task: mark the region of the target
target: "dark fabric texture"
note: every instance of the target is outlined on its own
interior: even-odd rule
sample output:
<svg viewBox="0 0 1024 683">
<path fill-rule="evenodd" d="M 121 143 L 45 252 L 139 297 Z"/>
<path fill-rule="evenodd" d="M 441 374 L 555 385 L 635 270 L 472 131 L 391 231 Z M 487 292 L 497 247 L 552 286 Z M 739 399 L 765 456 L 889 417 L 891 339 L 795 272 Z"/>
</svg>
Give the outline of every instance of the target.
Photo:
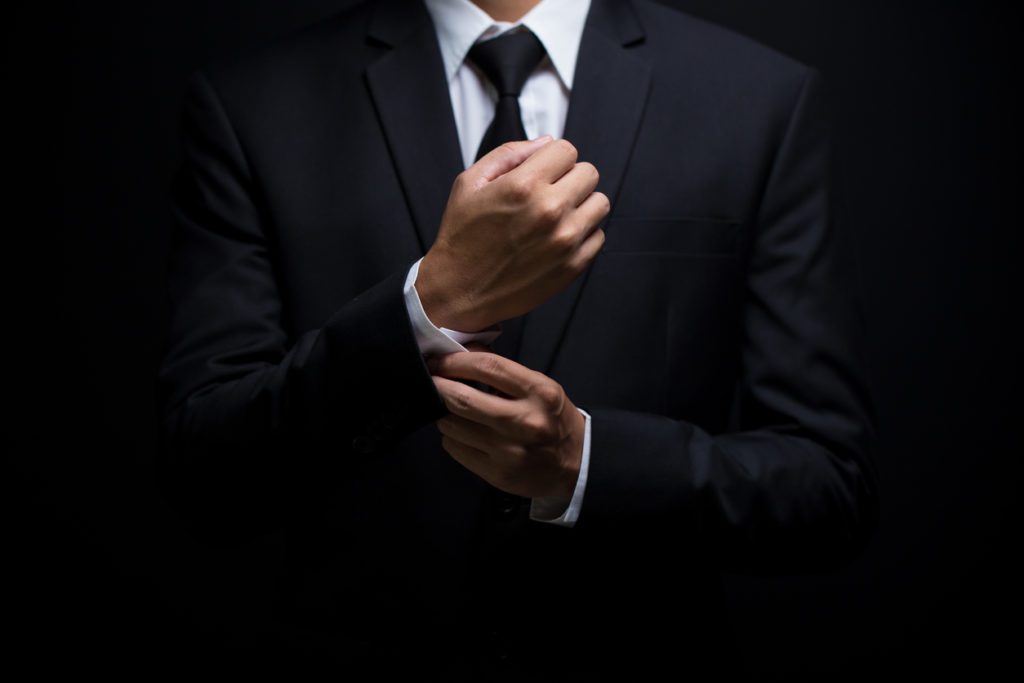
<svg viewBox="0 0 1024 683">
<path fill-rule="evenodd" d="M 167 490 L 198 538 L 225 547 L 276 529 L 288 539 L 278 573 L 277 614 L 291 649 L 264 657 L 459 680 L 486 680 L 501 669 L 508 680 L 638 680 L 659 668 L 679 677 L 729 671 L 736 663 L 721 584 L 721 574 L 830 571 L 858 556 L 877 523 L 879 506 L 872 403 L 866 389 L 856 264 L 833 184 L 826 92 L 818 71 L 785 55 L 650 0 L 593 0 L 584 30 L 564 136 L 601 172 L 598 188 L 612 200 L 604 248 L 583 276 L 527 315 L 515 360 L 555 378 L 578 406 L 593 414 L 590 473 L 579 519 L 572 529 L 529 520 L 525 506 L 508 515 L 490 504 L 486 485 L 444 453 L 434 421 L 446 413 L 417 346 L 403 302 L 404 274 L 433 243 L 452 183 L 463 165 L 437 38 L 425 7 L 418 1 L 385 0 L 360 4 L 259 49 L 211 61 L 191 78 L 181 121 L 184 158 L 171 190 L 174 229 L 167 287 L 172 320 L 158 379 Z"/>
</svg>

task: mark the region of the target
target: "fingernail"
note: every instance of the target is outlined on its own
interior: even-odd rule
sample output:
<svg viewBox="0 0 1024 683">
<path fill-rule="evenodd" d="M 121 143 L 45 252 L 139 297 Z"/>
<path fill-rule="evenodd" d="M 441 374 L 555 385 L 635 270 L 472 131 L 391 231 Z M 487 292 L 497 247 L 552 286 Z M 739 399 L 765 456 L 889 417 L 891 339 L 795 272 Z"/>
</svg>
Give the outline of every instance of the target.
<svg viewBox="0 0 1024 683">
<path fill-rule="evenodd" d="M 537 141 L 548 141 L 554 138 L 549 134 L 546 134 L 534 139 Z"/>
</svg>

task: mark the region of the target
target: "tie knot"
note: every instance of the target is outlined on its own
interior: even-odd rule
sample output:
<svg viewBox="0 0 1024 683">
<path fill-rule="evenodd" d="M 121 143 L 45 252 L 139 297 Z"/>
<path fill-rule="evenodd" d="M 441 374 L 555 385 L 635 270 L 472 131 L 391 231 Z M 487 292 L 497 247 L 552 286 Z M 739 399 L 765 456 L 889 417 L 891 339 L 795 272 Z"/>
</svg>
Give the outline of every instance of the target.
<svg viewBox="0 0 1024 683">
<path fill-rule="evenodd" d="M 513 96 L 518 97 L 526 80 L 545 55 L 545 49 L 535 34 L 524 27 L 521 31 L 510 31 L 498 37 L 478 42 L 467 52 L 467 58 L 480 68 L 497 90 L 500 96 Z"/>
</svg>

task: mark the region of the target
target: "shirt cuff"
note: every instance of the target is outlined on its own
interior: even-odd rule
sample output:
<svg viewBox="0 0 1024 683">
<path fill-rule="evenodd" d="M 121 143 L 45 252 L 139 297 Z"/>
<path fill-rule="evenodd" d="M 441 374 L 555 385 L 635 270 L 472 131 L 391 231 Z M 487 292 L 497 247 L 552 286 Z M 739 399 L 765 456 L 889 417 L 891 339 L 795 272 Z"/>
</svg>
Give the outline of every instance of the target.
<svg viewBox="0 0 1024 683">
<path fill-rule="evenodd" d="M 416 340 L 421 352 L 426 356 L 446 354 L 461 351 L 469 351 L 462 345 L 474 340 L 489 345 L 502 331 L 499 323 L 477 332 L 463 332 L 442 327 L 438 328 L 428 319 L 414 285 L 422 257 L 409 268 L 404 287 L 405 302 Z"/>
<path fill-rule="evenodd" d="M 574 526 L 579 514 L 583 499 L 586 483 L 589 464 L 591 433 L 591 415 L 581 408 L 576 408 L 585 416 L 585 428 L 580 471 L 572 497 L 567 503 L 565 497 L 539 497 L 531 499 L 530 512 L 530 519 L 537 521 L 551 523 L 569 527 Z"/>
</svg>

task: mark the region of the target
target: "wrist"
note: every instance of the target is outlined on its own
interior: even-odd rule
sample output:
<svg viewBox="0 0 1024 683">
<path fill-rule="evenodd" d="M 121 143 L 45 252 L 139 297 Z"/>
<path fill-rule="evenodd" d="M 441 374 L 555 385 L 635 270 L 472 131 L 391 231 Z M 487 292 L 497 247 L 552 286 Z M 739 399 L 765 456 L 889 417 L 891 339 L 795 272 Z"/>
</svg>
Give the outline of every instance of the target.
<svg viewBox="0 0 1024 683">
<path fill-rule="evenodd" d="M 582 467 L 582 456 L 586 418 L 575 407 L 571 407 L 575 428 L 572 429 L 569 441 L 570 457 L 565 467 L 565 475 L 562 484 L 562 491 L 558 495 L 568 500 L 574 495 Z"/>
<path fill-rule="evenodd" d="M 424 312 L 432 324 L 439 328 L 444 328 L 466 332 L 473 332 L 486 328 L 487 325 L 473 320 L 465 294 L 448 280 L 444 279 L 443 274 L 450 270 L 443 267 L 436 268 L 432 252 L 428 252 L 422 259 L 414 286 Z"/>
</svg>

